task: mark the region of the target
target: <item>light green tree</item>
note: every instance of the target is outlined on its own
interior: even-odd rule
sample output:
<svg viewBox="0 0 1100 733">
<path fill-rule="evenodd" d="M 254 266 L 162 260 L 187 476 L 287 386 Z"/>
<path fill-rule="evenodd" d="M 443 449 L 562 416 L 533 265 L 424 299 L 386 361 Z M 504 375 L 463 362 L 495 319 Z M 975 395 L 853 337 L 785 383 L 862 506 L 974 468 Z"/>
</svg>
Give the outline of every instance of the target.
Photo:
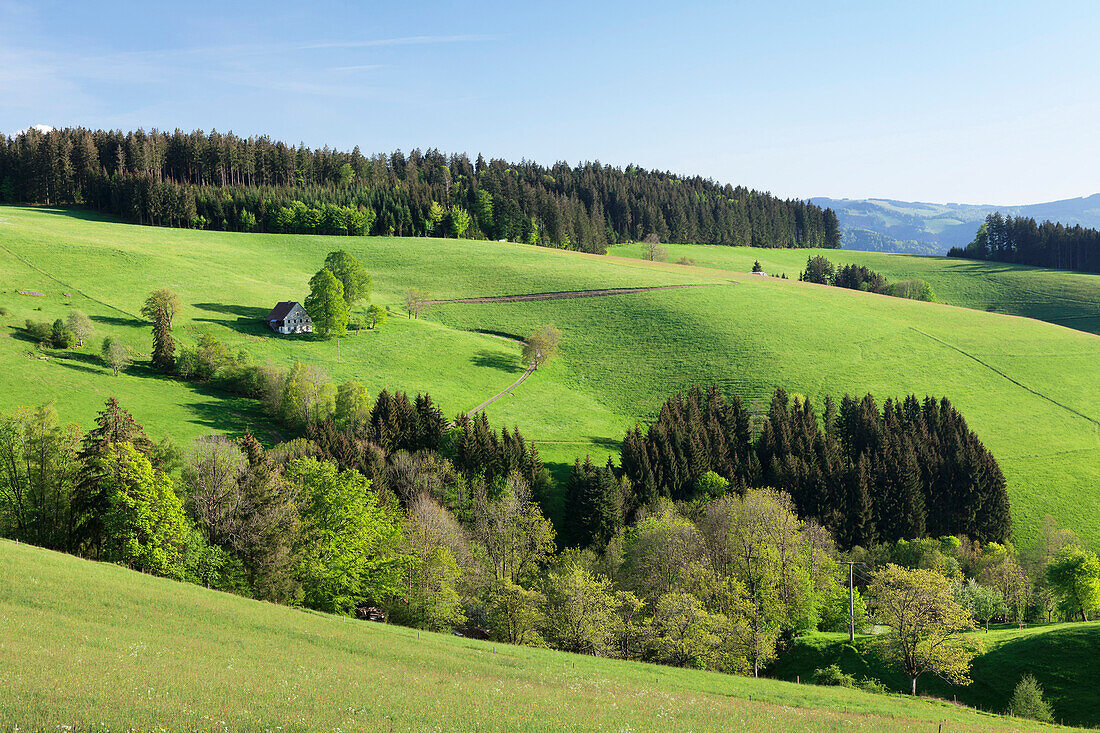
<svg viewBox="0 0 1100 733">
<path fill-rule="evenodd" d="M 970 579 L 958 589 L 957 599 L 961 605 L 968 609 L 973 617 L 978 623 L 983 624 L 986 631 L 988 630 L 990 618 L 999 614 L 1006 614 L 1008 610 L 1002 594 L 998 589 L 978 583 L 975 579 Z"/>
<path fill-rule="evenodd" d="M 330 271 L 341 283 L 343 287 L 342 295 L 349 308 L 360 300 L 370 297 L 372 278 L 357 258 L 343 250 L 328 253 L 323 268 Z"/>
<path fill-rule="evenodd" d="M 338 386 L 336 391 L 334 417 L 337 422 L 344 424 L 365 420 L 370 411 L 369 396 L 364 385 L 354 380 L 348 380 Z"/>
<path fill-rule="evenodd" d="M 441 223 L 445 217 L 447 212 L 445 208 L 437 202 L 433 201 L 430 206 L 425 225 L 427 233 L 430 235 L 437 232 L 440 228 Z"/>
<path fill-rule="evenodd" d="M 315 333 L 323 339 L 344 335 L 349 318 L 349 309 L 344 297 L 343 283 L 327 268 L 321 270 L 310 279 L 310 293 L 305 300 L 304 307 L 312 319 Z"/>
<path fill-rule="evenodd" d="M 355 470 L 340 471 L 333 463 L 312 459 L 300 459 L 287 464 L 287 480 L 297 485 L 303 502 L 301 512 L 302 523 L 300 540 L 295 548 L 306 606 L 327 612 L 348 613 L 361 601 L 384 602 L 402 586 L 401 534 L 397 521 L 380 506 L 367 478 Z"/>
<path fill-rule="evenodd" d="M 373 329 L 380 325 L 384 325 L 388 317 L 388 311 L 383 307 L 373 303 L 367 310 L 366 315 L 366 321 L 369 329 Z"/>
<path fill-rule="evenodd" d="M 0 535 L 30 544 L 57 550 L 71 550 L 71 529 L 73 522 L 73 498 L 80 467 L 77 455 L 81 437 L 79 429 L 74 426 L 63 427 L 51 402 L 37 408 L 18 408 L 11 414 L 0 417 L 0 502 Z"/>
<path fill-rule="evenodd" d="M 593 575 L 578 565 L 573 565 L 558 573 L 551 573 L 544 583 L 546 626 L 545 636 L 556 649 L 605 657 L 616 651 L 618 639 L 623 629 L 623 621 L 619 614 L 620 600 L 610 581 L 603 577 Z"/>
<path fill-rule="evenodd" d="M 916 695 L 918 678 L 931 671 L 950 683 L 962 685 L 969 684 L 970 663 L 980 650 L 980 644 L 970 642 L 962 634 L 976 628 L 969 612 L 955 601 L 949 580 L 936 572 L 922 569 L 910 570 L 889 563 L 884 569 L 875 572 L 868 590 L 876 616 L 880 622 L 890 627 L 891 631 L 880 638 L 879 646 L 885 657 L 898 663 L 911 680 L 911 694 Z"/>
<path fill-rule="evenodd" d="M 522 351 L 522 357 L 525 362 L 534 364 L 536 368 L 545 363 L 556 355 L 561 343 L 561 331 L 552 325 L 546 325 L 536 330 L 525 340 Z"/>
<path fill-rule="evenodd" d="M 94 332 L 94 325 L 88 316 L 81 311 L 77 310 L 71 310 L 66 321 L 68 329 L 76 339 L 78 347 L 82 347 Z"/>
<path fill-rule="evenodd" d="M 104 519 L 107 558 L 137 570 L 167 577 L 181 578 L 184 572 L 183 551 L 188 538 L 188 527 L 182 504 L 174 492 L 171 480 L 165 475 L 155 471 L 146 456 L 128 442 L 109 445 L 104 452 L 93 459 L 105 463 L 102 473 L 105 490 L 109 499 L 109 509 Z"/>
<path fill-rule="evenodd" d="M 508 580 L 499 580 L 493 582 L 488 593 L 487 614 L 491 638 L 495 640 L 513 644 L 537 647 L 546 646 L 539 631 L 545 624 L 545 619 L 541 609 L 546 599 L 538 590 L 527 589 Z"/>
<path fill-rule="evenodd" d="M 1100 608 L 1100 560 L 1095 553 L 1077 546 L 1067 546 L 1060 549 L 1047 568 L 1047 578 L 1050 585 L 1059 596 L 1061 609 L 1068 616 L 1079 616 L 1081 621 L 1087 621 L 1089 614 Z"/>
<path fill-rule="evenodd" d="M 468 228 L 471 222 L 471 218 L 468 212 L 457 205 L 453 205 L 448 212 L 448 227 L 451 234 L 457 238 L 461 238 Z"/>
</svg>

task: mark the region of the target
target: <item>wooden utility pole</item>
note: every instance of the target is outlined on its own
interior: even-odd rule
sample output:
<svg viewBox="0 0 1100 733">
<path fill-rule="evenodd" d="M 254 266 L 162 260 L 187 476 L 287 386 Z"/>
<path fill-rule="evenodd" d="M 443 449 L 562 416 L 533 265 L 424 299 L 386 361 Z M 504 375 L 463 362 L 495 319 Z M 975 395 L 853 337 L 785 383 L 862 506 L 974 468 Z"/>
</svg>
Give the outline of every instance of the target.
<svg viewBox="0 0 1100 733">
<path fill-rule="evenodd" d="M 850 642 L 854 642 L 854 565 L 865 565 L 865 563 L 859 562 L 839 562 L 839 564 L 845 564 L 849 566 L 850 616 Z"/>
</svg>

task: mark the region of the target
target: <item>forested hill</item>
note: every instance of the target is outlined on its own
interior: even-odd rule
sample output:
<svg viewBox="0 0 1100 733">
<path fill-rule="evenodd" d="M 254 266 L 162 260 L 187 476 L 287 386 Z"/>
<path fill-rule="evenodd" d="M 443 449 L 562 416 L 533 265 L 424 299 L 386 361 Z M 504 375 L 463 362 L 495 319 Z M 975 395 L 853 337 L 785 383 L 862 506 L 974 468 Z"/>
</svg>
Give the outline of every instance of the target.
<svg viewBox="0 0 1100 733">
<path fill-rule="evenodd" d="M 1011 263 L 1100 273 L 1100 230 L 1075 226 L 1071 227 L 1049 221 L 1037 224 L 1034 218 L 1003 216 L 998 212 L 988 216 L 971 243 L 964 248 L 954 247 L 948 252 L 949 256 L 998 261 Z"/>
<path fill-rule="evenodd" d="M 348 152 L 214 132 L 122 132 L 72 128 L 43 132 L 33 129 L 0 140 L 0 202 L 56 204 L 81 203 L 146 224 L 225 230 L 341 234 L 438 235 L 511 240 L 602 253 L 608 244 L 656 235 L 663 241 L 775 247 L 839 247 L 838 219 L 831 210 L 800 200 L 784 200 L 743 187 L 630 166 L 623 169 L 590 162 L 574 166 L 562 162 L 546 167 L 525 160 L 518 163 L 429 150 L 363 156 L 358 147 Z"/>
</svg>

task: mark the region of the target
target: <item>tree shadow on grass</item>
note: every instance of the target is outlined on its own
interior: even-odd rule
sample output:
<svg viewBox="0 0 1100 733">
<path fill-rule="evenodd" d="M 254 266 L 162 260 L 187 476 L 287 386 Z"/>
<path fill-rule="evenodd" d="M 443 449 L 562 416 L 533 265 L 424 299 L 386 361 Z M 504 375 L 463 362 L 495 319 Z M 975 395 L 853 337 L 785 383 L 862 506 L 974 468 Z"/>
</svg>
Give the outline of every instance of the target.
<svg viewBox="0 0 1100 733">
<path fill-rule="evenodd" d="M 112 326 L 125 327 L 151 327 L 152 323 L 144 320 L 130 317 L 107 316 L 99 315 L 93 315 L 89 318 L 94 322 Z"/>
<path fill-rule="evenodd" d="M 229 315 L 235 315 L 244 318 L 262 322 L 271 310 L 266 308 L 233 304 L 213 303 L 195 303 L 191 305 L 196 308 L 201 310 Z"/>
<path fill-rule="evenodd" d="M 240 333 L 256 336 L 274 335 L 265 322 L 266 317 L 271 310 L 259 307 L 233 304 L 213 303 L 193 303 L 195 308 L 209 312 L 233 316 L 237 318 L 196 318 L 192 320 L 197 323 L 212 323 L 224 326 Z"/>
<path fill-rule="evenodd" d="M 282 432 L 263 414 L 262 406 L 259 401 L 228 392 L 210 383 L 189 382 L 155 371 L 146 362 L 130 365 L 122 374 L 127 377 L 154 380 L 180 385 L 202 399 L 182 405 L 194 415 L 190 422 L 233 437 L 241 437 L 248 429 L 257 434 L 266 443 L 271 445 L 284 439 Z M 52 354 L 56 363 L 66 368 L 100 376 L 111 376 L 110 369 L 92 354 L 76 352 Z M 121 404 L 126 407 L 124 379 L 117 381 Z"/>
<path fill-rule="evenodd" d="M 509 355 L 487 351 L 483 350 L 472 357 L 471 361 L 475 366 L 496 369 L 508 372 L 522 372 L 525 368 L 515 355 Z"/>
</svg>

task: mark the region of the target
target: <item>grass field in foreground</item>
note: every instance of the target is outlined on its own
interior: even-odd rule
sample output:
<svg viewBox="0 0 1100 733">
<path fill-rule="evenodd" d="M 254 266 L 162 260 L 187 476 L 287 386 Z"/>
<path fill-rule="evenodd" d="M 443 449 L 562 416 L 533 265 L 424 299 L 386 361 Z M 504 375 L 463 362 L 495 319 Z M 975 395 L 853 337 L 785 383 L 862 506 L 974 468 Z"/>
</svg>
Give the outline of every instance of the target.
<svg viewBox="0 0 1100 733">
<path fill-rule="evenodd" d="M 1100 275 L 964 259 L 842 250 L 786 250 L 699 245 L 668 244 L 669 261 L 674 262 L 683 257 L 694 258 L 696 266 L 748 273 L 757 259 L 766 272 L 775 276 L 786 273 L 788 278 L 797 279 L 809 255 L 822 255 L 837 265 L 856 264 L 863 265 L 885 276 L 891 283 L 918 277 L 930 283 L 939 302 L 980 310 L 1029 317 L 1100 335 Z M 609 254 L 630 258 L 641 258 L 641 244 L 630 244 L 610 248 Z"/>
<path fill-rule="evenodd" d="M 973 683 L 966 687 L 953 687 L 931 675 L 925 675 L 919 682 L 920 689 L 945 699 L 956 697 L 961 703 L 993 711 L 1003 711 L 1019 679 L 1026 673 L 1034 675 L 1043 687 L 1045 699 L 1052 704 L 1055 719 L 1070 724 L 1094 727 L 1100 724 L 1100 692 L 1092 682 L 1100 678 L 1100 661 L 1095 652 L 1100 642 L 1100 621 L 1085 623 L 1041 624 L 1022 629 L 1015 626 L 993 626 L 989 632 L 979 631 L 972 635 L 984 643 L 985 651 L 972 665 Z M 909 679 L 883 662 L 870 648 L 873 636 L 858 636 L 854 645 L 849 644 L 847 634 L 816 633 L 801 637 L 769 673 L 786 680 L 809 679 L 814 670 L 836 663 L 847 674 L 878 679 L 897 692 L 909 690 Z"/>
<path fill-rule="evenodd" d="M 938 702 L 686 670 L 487 643 L 274 606 L 0 540 L 0 728 L 14 730 L 436 730 L 571 730 L 938 731 L 987 731 L 1051 729 Z"/>
<path fill-rule="evenodd" d="M 715 382 L 761 409 L 777 385 L 819 401 L 825 394 L 948 395 L 1005 467 L 1019 541 L 1027 545 L 1047 512 L 1095 544 L 1100 537 L 1100 397 L 1100 337 L 1034 320 L 711 269 L 606 257 L 519 245 L 451 240 L 231 234 L 117 224 L 80 211 L 0 207 L 0 304 L 11 312 L 0 320 L 0 387 L 0 408 L 55 399 L 63 419 L 88 426 L 105 398 L 116 394 L 155 438 L 171 432 L 182 443 L 210 430 L 237 432 L 260 418 L 254 403 L 157 377 L 139 368 L 115 380 L 87 349 L 42 360 L 17 331 L 26 317 L 51 321 L 78 306 L 96 318 L 100 332 L 119 336 L 141 353 L 149 350 L 149 325 L 134 317 L 149 289 L 166 285 L 180 292 L 185 305 L 176 327 L 181 340 L 192 341 L 203 330 L 263 361 L 286 367 L 295 359 L 325 368 L 335 380 L 358 379 L 375 395 L 383 386 L 432 393 L 449 417 L 508 387 L 522 371 L 518 345 L 479 330 L 522 336 L 549 322 L 565 332 L 561 355 L 489 409 L 494 423 L 518 424 L 560 476 L 577 455 L 605 461 L 634 421 L 652 419 L 666 397 L 693 384 Z M 393 317 L 383 328 L 328 343 L 273 335 L 259 322 L 276 300 L 305 298 L 309 278 L 330 250 L 346 247 L 374 274 L 376 301 L 398 310 L 403 289 L 417 286 L 439 299 L 595 288 L 696 284 L 719 285 L 573 300 L 438 305 L 424 321 Z M 751 251 L 761 257 L 806 257 L 805 252 Z M 16 295 L 17 288 L 44 292 L 41 298 Z M 915 259 L 952 266 L 955 261 Z"/>
</svg>

